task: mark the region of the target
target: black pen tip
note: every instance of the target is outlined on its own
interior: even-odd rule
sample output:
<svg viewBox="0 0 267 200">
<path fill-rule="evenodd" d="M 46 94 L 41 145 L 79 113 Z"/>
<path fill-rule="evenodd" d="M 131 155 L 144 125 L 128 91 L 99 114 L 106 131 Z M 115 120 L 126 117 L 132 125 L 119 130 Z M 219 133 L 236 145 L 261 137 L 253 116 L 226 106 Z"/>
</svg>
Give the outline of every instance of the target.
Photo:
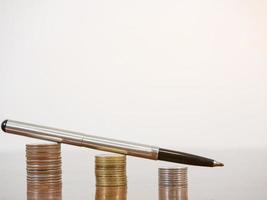
<svg viewBox="0 0 267 200">
<path fill-rule="evenodd" d="M 2 122 L 1 127 L 4 132 L 6 132 L 6 125 L 8 120 L 6 120 Z"/>
<path fill-rule="evenodd" d="M 171 150 L 165 149 L 160 148 L 159 151 L 158 156 L 158 160 L 166 161 L 171 162 L 185 164 L 198 166 L 213 167 L 218 166 L 222 166 L 222 163 L 216 162 L 212 159 L 207 158 L 200 156 L 195 155 L 182 152 L 175 151 Z"/>
</svg>

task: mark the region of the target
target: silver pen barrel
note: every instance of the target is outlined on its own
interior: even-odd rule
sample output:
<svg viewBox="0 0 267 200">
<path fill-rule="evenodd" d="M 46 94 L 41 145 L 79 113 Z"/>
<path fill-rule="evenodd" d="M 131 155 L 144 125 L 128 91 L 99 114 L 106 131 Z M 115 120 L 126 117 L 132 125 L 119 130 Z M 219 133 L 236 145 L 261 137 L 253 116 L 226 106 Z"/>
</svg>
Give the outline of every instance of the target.
<svg viewBox="0 0 267 200">
<path fill-rule="evenodd" d="M 156 160 L 158 159 L 159 148 L 152 146 L 128 142 L 117 140 L 101 137 L 71 131 L 60 129 L 43 126 L 26 123 L 12 120 L 7 120 L 2 123 L 2 128 L 5 132 L 25 136 L 45 140 L 68 144 L 77 146 L 81 146 L 98 150 L 111 152 L 129 155 L 139 157 Z"/>
</svg>

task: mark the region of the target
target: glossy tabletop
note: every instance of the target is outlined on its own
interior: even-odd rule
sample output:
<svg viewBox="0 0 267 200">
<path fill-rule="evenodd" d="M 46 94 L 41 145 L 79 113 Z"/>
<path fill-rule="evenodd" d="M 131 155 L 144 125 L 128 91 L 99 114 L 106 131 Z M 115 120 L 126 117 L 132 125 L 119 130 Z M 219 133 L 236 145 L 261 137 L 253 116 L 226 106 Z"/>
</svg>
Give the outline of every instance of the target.
<svg viewBox="0 0 267 200">
<path fill-rule="evenodd" d="M 189 199 L 202 200 L 249 200 L 253 199 L 262 200 L 267 200 L 267 192 L 266 188 L 267 182 L 267 171 L 266 169 L 267 161 L 266 157 L 267 153 L 267 149 L 246 149 L 232 150 L 191 150 L 192 153 L 196 153 L 212 157 L 224 162 L 226 167 L 219 168 L 188 167 L 188 175 Z M 63 200 L 91 200 L 95 199 L 95 194 L 94 159 L 94 155 L 103 153 L 102 152 L 79 148 L 75 147 L 66 149 L 62 148 L 63 174 Z M 128 157 L 128 185 L 127 200 L 154 200 L 158 199 L 158 180 L 157 171 L 159 167 L 173 167 L 182 166 L 169 163 L 132 158 Z M 0 200 L 21 200 L 26 199 L 26 183 L 25 154 L 23 150 L 18 151 L 10 151 L 0 152 L 0 158 L 1 162 L 0 169 Z"/>
</svg>

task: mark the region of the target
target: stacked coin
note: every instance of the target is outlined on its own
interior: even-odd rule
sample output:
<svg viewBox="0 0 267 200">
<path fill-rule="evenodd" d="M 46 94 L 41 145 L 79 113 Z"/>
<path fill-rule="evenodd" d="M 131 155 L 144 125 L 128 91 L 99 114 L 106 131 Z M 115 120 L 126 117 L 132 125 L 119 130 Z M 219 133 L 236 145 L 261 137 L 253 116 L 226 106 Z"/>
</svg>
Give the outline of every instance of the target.
<svg viewBox="0 0 267 200">
<path fill-rule="evenodd" d="M 124 155 L 117 155 L 113 154 L 115 155 L 100 155 L 95 157 L 95 168 L 96 182 L 96 186 L 104 186 L 102 187 L 109 186 L 107 187 L 116 186 L 125 186 L 127 185 L 126 166 L 126 156 Z"/>
<path fill-rule="evenodd" d="M 126 156 L 124 155 L 111 154 L 107 155 L 99 155 L 95 157 L 95 162 L 96 188 L 96 194 L 95 199 L 98 200 L 126 200 L 127 198 L 127 186 L 126 163 Z"/>
<path fill-rule="evenodd" d="M 160 168 L 158 172 L 159 178 L 159 199 L 162 200 L 188 200 L 188 195 L 187 174 L 187 168 Z"/>
<path fill-rule="evenodd" d="M 43 199 L 47 200 L 51 199 L 56 200 L 60 200 L 62 195 L 62 183 L 61 176 L 62 172 L 61 167 L 61 149 L 60 144 L 51 144 L 36 144 L 26 145 L 27 173 L 27 200 L 37 200 Z"/>
</svg>

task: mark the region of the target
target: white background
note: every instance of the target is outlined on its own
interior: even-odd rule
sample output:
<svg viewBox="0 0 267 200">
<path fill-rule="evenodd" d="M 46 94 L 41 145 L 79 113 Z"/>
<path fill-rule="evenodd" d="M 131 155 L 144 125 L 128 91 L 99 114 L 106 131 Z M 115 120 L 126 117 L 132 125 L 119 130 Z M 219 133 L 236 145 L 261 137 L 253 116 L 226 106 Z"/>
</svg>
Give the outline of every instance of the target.
<svg viewBox="0 0 267 200">
<path fill-rule="evenodd" d="M 217 150 L 221 152 L 240 151 L 239 156 L 247 149 L 263 149 L 266 155 L 267 135 L 267 2 L 263 0 L 226 0 L 222 1 L 204 0 L 169 0 L 165 1 L 153 0 L 137 0 L 133 1 L 121 0 L 102 0 L 98 1 L 84 0 L 73 1 L 67 0 L 22 0 L 0 0 L 0 122 L 6 118 L 61 128 L 85 132 L 93 129 L 97 135 L 188 151 L 218 158 Z M 14 151 L 23 152 L 25 144 L 36 140 L 10 135 L 0 134 L 0 150 L 2 158 Z M 78 151 L 73 147 L 63 147 L 70 152 Z M 267 179 L 266 175 L 260 181 L 260 186 Z M 267 195 L 262 191 L 262 197 Z"/>
</svg>

